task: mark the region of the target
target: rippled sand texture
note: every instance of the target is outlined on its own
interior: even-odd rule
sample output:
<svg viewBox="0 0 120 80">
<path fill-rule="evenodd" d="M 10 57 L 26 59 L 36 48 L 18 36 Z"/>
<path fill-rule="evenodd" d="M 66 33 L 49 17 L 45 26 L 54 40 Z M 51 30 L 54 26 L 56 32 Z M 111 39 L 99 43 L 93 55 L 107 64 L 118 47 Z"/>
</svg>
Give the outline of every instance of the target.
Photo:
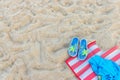
<svg viewBox="0 0 120 80">
<path fill-rule="evenodd" d="M 96 40 L 99 46 L 104 50 L 106 50 L 110 48 L 115 45 L 120 45 L 120 0 L 0 0 L 0 80 L 77 80 L 74 75 L 64 62 L 68 57 L 67 50 L 70 39 L 74 36 L 78 36 L 80 39 L 84 37 L 88 39 L 88 41 Z"/>
</svg>

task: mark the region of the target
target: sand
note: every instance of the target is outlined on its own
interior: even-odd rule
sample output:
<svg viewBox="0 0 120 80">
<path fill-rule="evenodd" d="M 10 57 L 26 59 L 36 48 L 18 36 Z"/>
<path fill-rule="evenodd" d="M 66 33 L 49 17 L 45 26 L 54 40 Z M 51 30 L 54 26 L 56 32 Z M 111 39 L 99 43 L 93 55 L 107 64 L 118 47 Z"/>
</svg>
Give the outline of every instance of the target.
<svg viewBox="0 0 120 80">
<path fill-rule="evenodd" d="M 110 48 L 115 45 L 119 45 L 120 47 L 120 0 L 0 0 L 0 80 L 77 80 L 74 75 L 65 63 L 65 60 L 69 57 L 67 53 L 67 51 L 68 45 L 72 37 L 77 36 L 81 39 L 82 38 L 86 38 L 89 42 L 93 40 L 96 40 L 98 45 L 102 50 L 106 50 Z"/>
</svg>

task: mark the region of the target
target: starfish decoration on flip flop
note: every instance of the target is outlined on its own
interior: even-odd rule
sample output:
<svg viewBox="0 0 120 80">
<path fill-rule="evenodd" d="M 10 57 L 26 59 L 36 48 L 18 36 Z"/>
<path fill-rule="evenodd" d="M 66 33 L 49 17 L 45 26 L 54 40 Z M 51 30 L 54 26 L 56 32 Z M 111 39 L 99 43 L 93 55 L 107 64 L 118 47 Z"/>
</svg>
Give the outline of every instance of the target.
<svg viewBox="0 0 120 80">
<path fill-rule="evenodd" d="M 75 51 L 75 48 L 76 44 L 75 46 L 72 46 L 68 49 L 73 52 Z"/>
<path fill-rule="evenodd" d="M 88 50 L 84 49 L 82 55 L 86 56 L 88 54 Z"/>
</svg>

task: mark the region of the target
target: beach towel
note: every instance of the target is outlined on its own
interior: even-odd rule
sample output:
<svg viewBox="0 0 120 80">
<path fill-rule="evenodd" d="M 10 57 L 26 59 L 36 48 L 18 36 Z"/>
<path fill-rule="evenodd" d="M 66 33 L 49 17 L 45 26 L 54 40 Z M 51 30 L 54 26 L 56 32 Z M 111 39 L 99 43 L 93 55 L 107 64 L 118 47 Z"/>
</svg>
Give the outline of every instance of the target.
<svg viewBox="0 0 120 80">
<path fill-rule="evenodd" d="M 96 75 L 93 71 L 88 61 L 89 61 L 89 60 L 92 56 L 97 55 L 104 57 L 102 58 L 110 59 L 114 61 L 119 65 L 120 65 L 120 57 L 119 59 L 120 55 L 120 51 L 118 50 L 118 46 L 115 46 L 110 49 L 109 50 L 105 52 L 101 51 L 101 49 L 97 46 L 96 41 L 94 41 L 90 43 L 89 42 L 88 47 L 89 53 L 86 59 L 82 61 L 78 60 L 76 55 L 76 57 L 70 57 L 65 61 L 66 63 L 75 75 L 76 76 L 78 80 L 98 80 L 97 76 Z"/>
</svg>

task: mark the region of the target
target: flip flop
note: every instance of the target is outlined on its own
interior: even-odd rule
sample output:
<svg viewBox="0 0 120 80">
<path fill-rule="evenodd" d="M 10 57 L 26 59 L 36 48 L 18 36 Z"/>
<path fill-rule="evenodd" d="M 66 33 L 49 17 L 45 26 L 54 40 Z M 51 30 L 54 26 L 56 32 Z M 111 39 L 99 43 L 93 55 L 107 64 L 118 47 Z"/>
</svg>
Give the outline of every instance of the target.
<svg viewBox="0 0 120 80">
<path fill-rule="evenodd" d="M 78 56 L 77 55 L 78 51 L 79 39 L 80 38 L 75 37 L 73 38 L 72 39 L 70 45 L 68 49 L 68 54 L 72 57 Z"/>
<path fill-rule="evenodd" d="M 78 54 L 78 59 L 81 60 L 85 60 L 88 54 L 87 45 L 87 40 L 86 39 L 82 39 L 80 42 L 80 48 Z"/>
</svg>

